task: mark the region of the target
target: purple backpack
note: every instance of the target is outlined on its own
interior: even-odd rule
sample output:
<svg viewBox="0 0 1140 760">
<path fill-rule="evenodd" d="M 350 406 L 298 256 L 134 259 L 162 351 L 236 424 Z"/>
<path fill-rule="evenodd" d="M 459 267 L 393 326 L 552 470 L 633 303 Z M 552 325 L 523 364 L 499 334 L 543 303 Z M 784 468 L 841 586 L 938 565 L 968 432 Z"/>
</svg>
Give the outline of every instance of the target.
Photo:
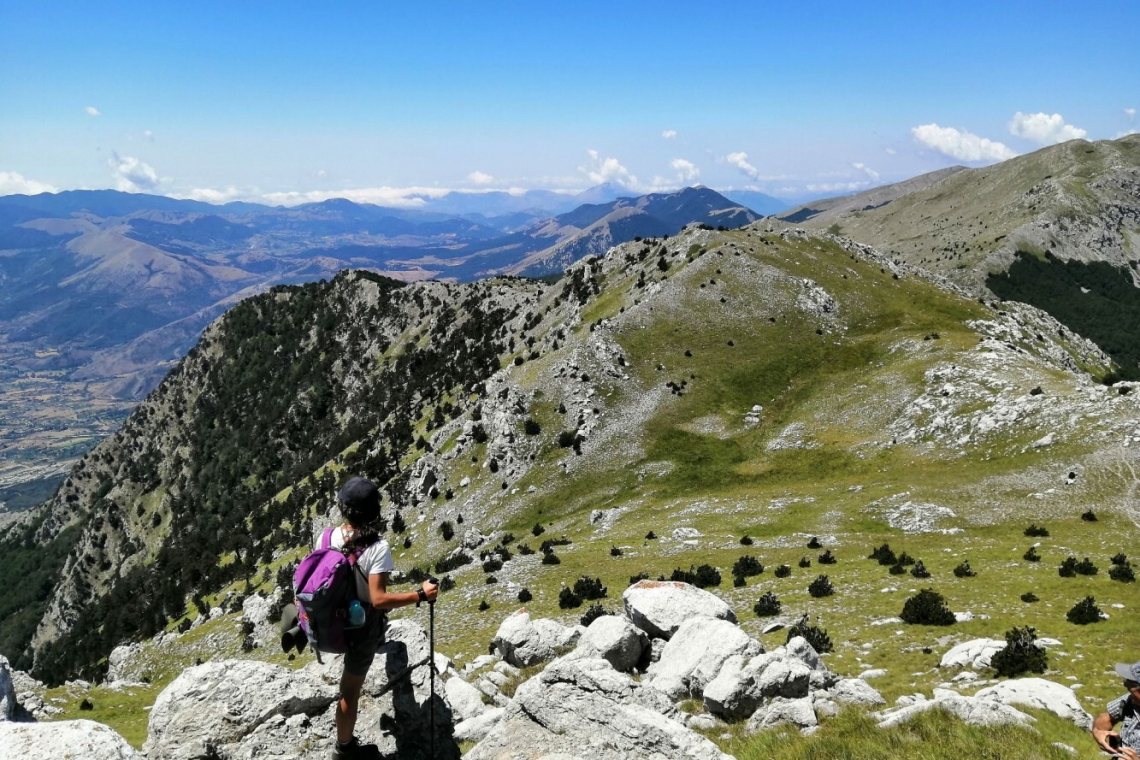
<svg viewBox="0 0 1140 760">
<path fill-rule="evenodd" d="M 300 564 L 294 574 L 294 585 L 299 623 L 320 660 L 320 652 L 333 653 L 345 653 L 349 646 L 345 631 L 350 629 L 348 615 L 350 602 L 359 598 L 353 576 L 360 555 L 331 548 L 332 527 L 322 532 L 319 548 L 310 553 Z M 366 610 L 371 612 L 369 600 L 362 600 Z"/>
</svg>

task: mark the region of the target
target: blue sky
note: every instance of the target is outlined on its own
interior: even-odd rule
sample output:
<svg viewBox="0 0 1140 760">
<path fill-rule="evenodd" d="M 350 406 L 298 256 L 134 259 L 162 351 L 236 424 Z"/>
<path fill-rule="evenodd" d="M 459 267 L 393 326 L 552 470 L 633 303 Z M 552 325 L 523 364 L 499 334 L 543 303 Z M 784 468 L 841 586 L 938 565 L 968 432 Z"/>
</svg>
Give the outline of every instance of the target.
<svg viewBox="0 0 1140 760">
<path fill-rule="evenodd" d="M 291 203 L 339 195 L 395 205 L 415 205 L 415 192 L 521 188 L 581 190 L 604 179 L 643 192 L 700 183 L 721 189 L 748 187 L 783 197 L 836 194 L 903 178 L 956 163 L 983 165 L 1069 138 L 1110 139 L 1140 127 L 1140 2 L 832 3 L 811 5 L 760 2 L 548 3 L 213 3 L 0 2 L 0 193 L 105 187 L 214 200 L 244 199 Z"/>
</svg>

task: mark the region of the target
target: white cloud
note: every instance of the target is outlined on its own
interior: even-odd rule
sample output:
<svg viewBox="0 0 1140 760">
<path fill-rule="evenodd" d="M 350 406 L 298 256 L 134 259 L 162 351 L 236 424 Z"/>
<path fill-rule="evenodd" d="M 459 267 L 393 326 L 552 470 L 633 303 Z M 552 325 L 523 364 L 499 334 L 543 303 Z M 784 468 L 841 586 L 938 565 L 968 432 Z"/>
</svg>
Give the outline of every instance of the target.
<svg viewBox="0 0 1140 760">
<path fill-rule="evenodd" d="M 244 194 L 232 186 L 222 190 L 207 188 L 196 188 L 184 193 L 173 193 L 169 194 L 171 197 L 201 201 L 216 204 L 222 204 L 243 198 Z"/>
<path fill-rule="evenodd" d="M 677 130 L 667 129 L 661 133 L 662 139 L 672 139 L 677 137 Z"/>
<path fill-rule="evenodd" d="M 467 175 L 467 180 L 476 185 L 487 185 L 493 183 L 495 178 L 491 175 L 480 171 L 474 171 Z"/>
<path fill-rule="evenodd" d="M 851 182 L 823 183 L 808 184 L 804 187 L 808 192 L 837 193 L 843 193 L 852 192 L 867 187 L 870 183 L 867 181 L 853 181 Z"/>
<path fill-rule="evenodd" d="M 155 139 L 153 131 L 146 128 L 143 132 L 143 138 L 150 142 L 154 142 Z"/>
<path fill-rule="evenodd" d="M 739 169 L 740 171 L 754 180 L 759 180 L 759 171 L 747 161 L 747 153 L 741 152 L 729 153 L 725 158 L 726 161 Z"/>
<path fill-rule="evenodd" d="M 327 176 L 327 172 L 326 170 L 322 168 L 323 169 L 319 169 L 315 172 L 315 176 L 319 177 L 323 177 Z"/>
<path fill-rule="evenodd" d="M 700 173 L 699 169 L 690 161 L 679 158 L 675 158 L 670 163 L 671 167 L 678 172 L 678 178 L 683 183 L 691 182 L 699 177 Z"/>
<path fill-rule="evenodd" d="M 897 151 L 894 149 L 889 147 L 885 149 L 885 151 L 887 155 L 896 155 Z"/>
<path fill-rule="evenodd" d="M 88 106 L 83 110 L 89 115 L 93 117 L 101 116 L 101 112 L 93 106 Z"/>
<path fill-rule="evenodd" d="M 993 162 L 1006 160 L 1014 157 L 1018 154 L 1001 143 L 951 127 L 942 127 L 935 123 L 914 127 L 911 131 L 914 138 L 924 145 L 955 159 L 968 162 Z"/>
<path fill-rule="evenodd" d="M 266 193 L 259 196 L 260 201 L 276 205 L 290 206 L 313 202 L 319 202 L 335 198 L 342 198 L 358 203 L 365 203 L 398 208 L 417 208 L 425 205 L 425 198 L 437 198 L 453 191 L 449 189 L 434 187 L 418 187 L 396 188 L 386 187 L 347 189 L 326 191 L 322 190 L 303 192 L 280 192 Z"/>
<path fill-rule="evenodd" d="M 880 174 L 863 163 L 858 162 L 852 163 L 852 167 L 866 174 L 871 180 L 876 181 L 880 178 Z"/>
<path fill-rule="evenodd" d="M 1137 112 L 1137 108 L 1124 108 L 1124 112 L 1130 119 L 1135 117 Z"/>
<path fill-rule="evenodd" d="M 128 156 L 121 156 L 117 153 L 112 153 L 112 157 L 107 162 L 116 181 L 118 190 L 126 192 L 152 192 L 157 190 L 161 181 L 153 168 L 137 158 Z"/>
<path fill-rule="evenodd" d="M 1069 140 L 1084 138 L 1087 134 L 1086 130 L 1066 123 L 1061 115 L 1056 113 L 1050 115 L 1042 112 L 1031 114 L 1016 112 L 1008 125 L 1009 133 L 1036 142 L 1043 145 L 1061 143 Z"/>
<path fill-rule="evenodd" d="M 20 194 L 33 195 L 46 192 L 51 193 L 57 192 L 56 188 L 49 184 L 27 179 L 17 172 L 6 172 L 0 171 L 0 195 Z"/>
<path fill-rule="evenodd" d="M 593 184 L 613 183 L 626 188 L 633 189 L 639 185 L 637 177 L 633 175 L 615 158 L 611 157 L 601 158 L 598 151 L 591 149 L 586 151 L 590 157 L 591 161 L 589 166 L 579 167 L 578 170 L 586 175 Z"/>
</svg>

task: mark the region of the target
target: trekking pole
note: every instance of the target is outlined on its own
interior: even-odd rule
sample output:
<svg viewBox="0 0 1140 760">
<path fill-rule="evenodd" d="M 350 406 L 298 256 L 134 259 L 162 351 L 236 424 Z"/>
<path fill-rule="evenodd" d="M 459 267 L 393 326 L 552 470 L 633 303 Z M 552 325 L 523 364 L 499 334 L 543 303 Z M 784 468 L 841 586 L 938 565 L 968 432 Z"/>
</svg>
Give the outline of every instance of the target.
<svg viewBox="0 0 1140 760">
<path fill-rule="evenodd" d="M 434 712 L 436 667 L 435 656 L 434 631 L 434 599 L 429 604 L 429 668 L 430 690 L 429 704 L 430 724 L 430 732 L 429 736 L 431 760 L 435 760 L 435 729 Z M 438 581 L 432 577 L 428 579 L 438 588 Z"/>
</svg>

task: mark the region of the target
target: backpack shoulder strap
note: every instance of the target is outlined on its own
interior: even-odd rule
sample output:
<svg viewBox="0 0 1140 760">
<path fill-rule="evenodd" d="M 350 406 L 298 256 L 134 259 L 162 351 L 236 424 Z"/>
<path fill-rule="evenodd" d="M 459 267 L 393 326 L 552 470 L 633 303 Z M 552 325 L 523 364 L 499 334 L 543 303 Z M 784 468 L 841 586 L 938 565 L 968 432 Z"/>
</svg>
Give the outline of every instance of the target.
<svg viewBox="0 0 1140 760">
<path fill-rule="evenodd" d="M 319 548 L 326 550 L 331 548 L 332 533 L 335 528 L 331 527 L 323 530 Z"/>
</svg>

